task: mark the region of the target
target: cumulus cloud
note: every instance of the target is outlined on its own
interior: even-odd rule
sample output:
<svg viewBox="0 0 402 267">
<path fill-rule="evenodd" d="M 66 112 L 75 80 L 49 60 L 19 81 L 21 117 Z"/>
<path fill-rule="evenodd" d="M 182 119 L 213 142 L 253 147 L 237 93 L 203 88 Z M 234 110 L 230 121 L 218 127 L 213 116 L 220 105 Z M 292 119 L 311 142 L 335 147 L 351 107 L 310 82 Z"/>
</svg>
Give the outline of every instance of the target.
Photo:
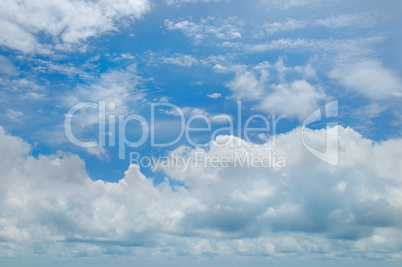
<svg viewBox="0 0 402 267">
<path fill-rule="evenodd" d="M 368 60 L 362 60 L 355 62 L 347 62 L 336 67 L 330 72 L 329 76 L 339 81 L 345 88 L 372 99 L 383 99 L 393 97 L 402 97 L 402 82 L 400 77 L 398 76 L 391 70 L 382 66 L 381 62 L 374 60 L 366 59 Z"/>
<path fill-rule="evenodd" d="M 319 86 L 311 84 L 304 79 L 298 79 L 291 81 L 286 81 L 286 73 L 292 70 L 283 65 L 282 59 L 273 65 L 266 62 L 262 63 L 251 70 L 245 70 L 241 69 L 237 71 L 234 79 L 227 84 L 233 95 L 237 99 L 254 102 L 254 108 L 265 112 L 288 115 L 289 116 L 302 118 L 315 109 L 321 100 L 325 99 L 326 95 L 320 90 Z M 277 78 L 273 79 L 272 74 L 276 74 Z M 300 72 L 299 69 L 294 69 L 294 71 Z"/>
<path fill-rule="evenodd" d="M 152 245 L 154 251 L 173 244 L 177 254 L 204 255 L 208 253 L 224 254 L 281 256 L 287 253 L 302 252 L 325 256 L 334 252 L 363 255 L 380 247 L 382 257 L 400 257 L 401 237 L 402 185 L 400 177 L 402 171 L 400 163 L 402 140 L 396 139 L 376 143 L 363 137 L 352 129 L 340 127 L 339 167 L 332 167 L 312 156 L 302 145 L 300 139 L 300 127 L 288 133 L 277 136 L 277 146 L 258 146 L 230 136 L 219 136 L 216 141 L 227 146 L 211 146 L 207 149 L 180 147 L 171 153 L 191 160 L 185 173 L 177 166 L 164 166 L 160 168 L 169 178 L 158 185 L 141 173 L 137 165 L 130 166 L 123 179 L 115 183 L 91 180 L 85 169 L 85 163 L 76 155 L 60 152 L 54 155 L 34 157 L 30 154 L 31 147 L 18 137 L 10 136 L 0 129 L 0 177 L 2 185 L 0 189 L 0 236 L 3 246 L 14 242 L 37 241 L 71 241 L 98 246 L 110 244 L 145 247 Z M 286 160 L 286 168 L 235 166 L 235 155 L 255 157 L 267 156 L 270 150 L 276 152 L 276 157 L 283 156 Z M 228 168 L 218 168 L 195 161 L 196 153 L 206 157 L 228 157 Z M 326 136 L 325 130 L 306 130 L 317 143 Z M 172 185 L 169 181 L 180 181 L 184 186 Z"/>
<path fill-rule="evenodd" d="M 235 79 L 228 84 L 228 86 L 231 90 L 235 92 L 235 96 L 240 99 L 249 100 L 255 100 L 259 99 L 262 95 L 264 91 L 264 87 L 265 77 L 261 77 L 259 80 L 254 73 L 250 71 L 246 71 L 241 73 L 237 73 Z"/>
<path fill-rule="evenodd" d="M 282 114 L 287 114 L 291 116 L 298 115 L 302 117 L 311 112 L 314 108 L 318 106 L 319 100 L 324 98 L 324 95 L 315 87 L 309 83 L 305 80 L 297 80 L 293 82 L 286 84 L 279 84 L 275 86 L 272 93 L 268 95 L 262 100 L 258 106 L 259 109 L 267 111 L 271 111 Z"/>
<path fill-rule="evenodd" d="M 32 0 L 24 1 L 20 1 L 4 0 L 0 12 L 0 45 L 21 51 L 25 53 L 51 53 L 51 48 L 66 50 L 72 49 L 83 41 L 90 37 L 95 37 L 107 32 L 116 30 L 118 26 L 126 21 L 137 19 L 150 10 L 150 4 L 148 0 L 106 0 L 86 1 L 82 0 L 76 1 L 36 1 Z M 38 36 L 43 33 L 53 41 L 50 43 L 43 43 Z"/>
</svg>

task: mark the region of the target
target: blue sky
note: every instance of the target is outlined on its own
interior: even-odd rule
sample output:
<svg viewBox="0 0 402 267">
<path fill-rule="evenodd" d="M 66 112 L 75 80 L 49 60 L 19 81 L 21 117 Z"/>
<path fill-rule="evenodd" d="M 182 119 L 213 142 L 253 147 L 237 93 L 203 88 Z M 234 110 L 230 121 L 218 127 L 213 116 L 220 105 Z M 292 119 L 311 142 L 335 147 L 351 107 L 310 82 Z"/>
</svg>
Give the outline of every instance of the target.
<svg viewBox="0 0 402 267">
<path fill-rule="evenodd" d="M 402 4 L 398 1 L 288 0 L 222 1 L 183 0 L 21 1 L 1 0 L 0 17 L 0 147 L 1 159 L 0 178 L 4 186 L 0 189 L 0 261 L 7 265 L 99 264 L 114 265 L 117 258 L 122 267 L 128 264 L 213 265 L 220 266 L 238 264 L 285 266 L 338 265 L 397 266 L 401 259 L 402 184 L 401 179 L 402 87 L 401 18 Z M 285 166 L 236 166 L 237 157 L 248 155 L 258 160 L 273 153 L 286 162 Z M 73 137 L 85 142 L 96 141 L 97 145 L 89 147 L 77 146 L 66 133 L 66 122 L 70 118 Z M 211 128 L 180 136 L 183 121 L 188 128 Z M 95 108 L 82 108 L 70 116 L 69 111 L 79 103 L 92 103 Z M 122 136 L 133 142 L 139 141 L 142 135 L 145 141 L 139 146 L 123 144 Z M 106 127 L 103 131 L 99 113 L 104 102 Z M 306 118 L 313 113 L 320 117 L 305 129 Z M 228 161 L 227 165 L 216 166 L 210 163 L 211 158 Z M 175 157 L 189 163 L 185 167 L 165 163 L 174 162 Z M 208 164 L 196 165 L 198 152 Z M 129 156 L 138 155 L 143 161 L 132 162 Z M 259 129 L 245 136 L 246 127 Z M 159 144 L 173 143 L 166 146 L 153 146 L 152 138 Z M 327 123 L 338 124 L 331 130 L 326 128 Z M 123 119 L 134 118 L 123 127 Z"/>
</svg>

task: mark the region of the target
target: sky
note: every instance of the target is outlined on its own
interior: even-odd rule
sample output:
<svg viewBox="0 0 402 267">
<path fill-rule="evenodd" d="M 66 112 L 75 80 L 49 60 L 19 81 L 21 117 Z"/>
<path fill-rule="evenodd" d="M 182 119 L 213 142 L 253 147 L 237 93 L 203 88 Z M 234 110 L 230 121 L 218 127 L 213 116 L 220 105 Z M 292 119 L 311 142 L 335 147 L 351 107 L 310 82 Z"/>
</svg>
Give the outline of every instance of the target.
<svg viewBox="0 0 402 267">
<path fill-rule="evenodd" d="M 402 2 L 365 0 L 251 0 L 0 0 L 0 265 L 13 266 L 206 266 L 400 266 L 402 259 L 402 55 L 400 48 L 402 41 Z"/>
</svg>

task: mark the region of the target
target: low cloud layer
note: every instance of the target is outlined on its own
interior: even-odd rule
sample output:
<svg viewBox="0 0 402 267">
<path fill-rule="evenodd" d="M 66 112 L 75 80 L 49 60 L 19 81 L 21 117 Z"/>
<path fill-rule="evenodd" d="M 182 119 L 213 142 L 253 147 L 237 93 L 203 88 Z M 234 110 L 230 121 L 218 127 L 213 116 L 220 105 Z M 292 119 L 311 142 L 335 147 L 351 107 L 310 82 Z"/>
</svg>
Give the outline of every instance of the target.
<svg viewBox="0 0 402 267">
<path fill-rule="evenodd" d="M 262 147 L 249 144 L 234 137 L 220 136 L 217 141 L 232 140 L 225 148 L 212 146 L 206 150 L 181 147 L 172 152 L 190 160 L 197 152 L 207 157 L 228 156 L 231 160 L 228 168 L 204 167 L 192 160 L 185 173 L 179 168 L 160 168 L 168 177 L 163 183 L 156 185 L 152 179 L 144 176 L 137 165 L 131 165 L 125 173 L 125 177 L 116 183 L 91 180 L 85 169 L 85 162 L 76 155 L 62 152 L 52 155 L 31 156 L 31 146 L 19 138 L 0 131 L 1 171 L 0 208 L 0 235 L 4 253 L 18 253 L 7 244 L 41 241 L 86 244 L 100 248 L 111 245 L 162 248 L 174 243 L 175 253 L 201 254 L 205 253 L 234 254 L 255 254 L 279 256 L 285 253 L 302 252 L 327 254 L 347 248 L 367 256 L 373 249 L 382 257 L 391 257 L 400 248 L 402 199 L 401 165 L 397 163 L 401 156 L 402 139 L 397 139 L 376 143 L 363 137 L 352 129 L 340 127 L 340 162 L 338 167 L 332 167 L 312 156 L 300 143 L 300 129 L 278 136 L 276 147 Z M 252 168 L 233 166 L 233 156 L 235 152 L 241 155 L 260 156 L 267 155 L 270 150 L 286 159 L 286 168 Z M 326 137 L 323 130 L 307 130 L 312 140 L 321 140 Z M 88 245 L 80 248 L 88 253 Z M 97 253 L 105 252 L 101 249 Z"/>
</svg>

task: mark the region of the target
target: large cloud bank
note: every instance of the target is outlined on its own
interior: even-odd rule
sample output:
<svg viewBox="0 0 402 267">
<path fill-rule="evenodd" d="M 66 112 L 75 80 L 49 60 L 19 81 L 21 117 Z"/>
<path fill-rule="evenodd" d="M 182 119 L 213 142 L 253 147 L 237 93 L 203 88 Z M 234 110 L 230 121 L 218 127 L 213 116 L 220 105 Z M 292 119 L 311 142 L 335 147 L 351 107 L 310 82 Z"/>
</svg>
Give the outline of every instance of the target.
<svg viewBox="0 0 402 267">
<path fill-rule="evenodd" d="M 352 129 L 340 127 L 340 162 L 338 167 L 332 167 L 313 157 L 301 144 L 299 128 L 291 132 L 279 135 L 275 147 L 254 146 L 243 141 L 240 146 L 236 137 L 219 136 L 218 140 L 232 139 L 226 147 L 211 147 L 206 150 L 179 147 L 174 153 L 188 159 L 199 153 L 203 155 L 233 158 L 235 152 L 241 155 L 260 156 L 271 150 L 286 159 L 286 168 L 271 168 L 235 167 L 232 160 L 227 168 L 202 167 L 191 160 L 187 170 L 166 167 L 161 169 L 168 177 L 165 182 L 157 185 L 151 179 L 144 176 L 137 165 L 131 165 L 125 173 L 125 177 L 116 183 L 91 180 L 85 169 L 85 163 L 77 155 L 60 152 L 55 155 L 33 157 L 30 153 L 31 147 L 20 138 L 9 135 L 0 127 L 0 177 L 2 185 L 0 189 L 0 236 L 3 255 L 16 254 L 15 244 L 29 242 L 54 242 L 63 241 L 90 244 L 101 248 L 105 244 L 146 247 L 151 246 L 161 249 L 174 243 L 176 253 L 202 254 L 207 253 L 281 256 L 287 253 L 308 252 L 324 255 L 339 251 L 346 251 L 364 254 L 375 254 L 398 257 L 401 247 L 402 181 L 401 177 L 402 139 L 392 140 L 376 143 L 364 138 Z M 308 130 L 312 140 L 320 140 L 326 135 L 323 130 Z M 173 186 L 172 181 L 182 184 Z"/>
</svg>

